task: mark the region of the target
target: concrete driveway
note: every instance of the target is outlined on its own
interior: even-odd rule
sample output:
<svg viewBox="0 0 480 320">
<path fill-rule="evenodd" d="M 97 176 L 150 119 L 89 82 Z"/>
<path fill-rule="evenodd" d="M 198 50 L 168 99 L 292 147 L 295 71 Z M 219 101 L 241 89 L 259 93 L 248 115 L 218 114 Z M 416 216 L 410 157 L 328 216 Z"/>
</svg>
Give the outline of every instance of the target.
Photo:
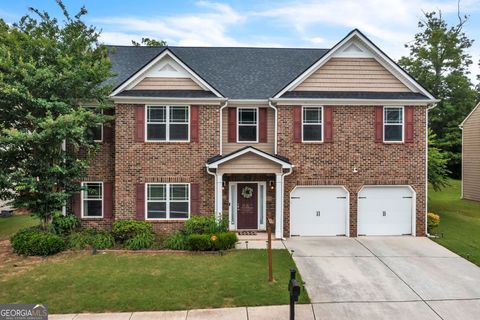
<svg viewBox="0 0 480 320">
<path fill-rule="evenodd" d="M 288 249 L 293 251 L 293 257 L 301 274 L 314 309 L 316 319 L 403 319 L 407 320 L 422 319 L 430 320 L 480 319 L 480 268 L 430 240 L 426 238 L 404 237 L 366 237 L 352 238 L 336 237 L 328 238 L 302 237 L 289 239 L 284 243 Z"/>
</svg>

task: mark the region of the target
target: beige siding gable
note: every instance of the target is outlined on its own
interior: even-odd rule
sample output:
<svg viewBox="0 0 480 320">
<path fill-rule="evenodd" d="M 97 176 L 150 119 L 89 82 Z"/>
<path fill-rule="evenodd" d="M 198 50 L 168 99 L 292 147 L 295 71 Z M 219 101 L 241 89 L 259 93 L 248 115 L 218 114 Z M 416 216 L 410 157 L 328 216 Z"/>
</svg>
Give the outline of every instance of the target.
<svg viewBox="0 0 480 320">
<path fill-rule="evenodd" d="M 480 201 L 480 125 L 480 107 L 477 107 L 470 115 L 463 125 L 463 198 Z"/>
<path fill-rule="evenodd" d="M 185 78 L 163 77 L 146 77 L 137 84 L 131 90 L 204 90 L 190 78 Z"/>
<path fill-rule="evenodd" d="M 292 90 L 294 91 L 364 91 L 387 92 L 410 92 L 411 90 L 407 87 L 397 78 L 377 61 L 373 58 L 332 58 Z"/>
<path fill-rule="evenodd" d="M 263 157 L 258 155 L 251 152 L 248 152 L 231 160 L 219 165 L 218 170 L 223 173 L 246 173 L 244 174 L 253 173 L 281 173 L 282 171 L 281 165 Z"/>
</svg>

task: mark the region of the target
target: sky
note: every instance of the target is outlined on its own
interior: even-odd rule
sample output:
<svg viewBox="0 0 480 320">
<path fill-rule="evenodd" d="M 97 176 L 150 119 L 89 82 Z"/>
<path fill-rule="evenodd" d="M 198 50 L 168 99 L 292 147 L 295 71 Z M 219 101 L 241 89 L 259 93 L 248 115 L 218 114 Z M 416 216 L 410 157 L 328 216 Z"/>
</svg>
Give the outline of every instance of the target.
<svg viewBox="0 0 480 320">
<path fill-rule="evenodd" d="M 418 29 L 417 24 L 425 12 L 441 10 L 446 20 L 452 24 L 458 22 L 456 0 L 325 0 L 319 1 L 301 0 L 232 0 L 226 1 L 204 0 L 138 0 L 134 1 L 114 0 L 63 0 L 69 11 L 76 13 L 81 6 L 85 5 L 88 11 L 85 21 L 102 29 L 101 41 L 107 44 L 116 44 L 129 45 L 132 39 L 138 41 L 143 37 L 166 40 L 169 45 L 190 46 L 237 46 L 330 48 L 354 28 L 358 28 L 391 57 L 396 60 L 409 52 L 403 45 L 412 41 Z M 469 51 L 475 61 L 471 68 L 471 79 L 476 83 L 475 75 L 480 74 L 478 63 L 480 56 L 480 0 L 460 0 L 460 13 L 469 15 L 469 19 L 464 29 L 468 37 L 475 40 L 473 47 Z M 47 11 L 53 16 L 61 17 L 61 13 L 54 0 L 0 0 L 0 15 L 6 22 L 14 22 L 27 12 L 29 6 Z"/>
</svg>

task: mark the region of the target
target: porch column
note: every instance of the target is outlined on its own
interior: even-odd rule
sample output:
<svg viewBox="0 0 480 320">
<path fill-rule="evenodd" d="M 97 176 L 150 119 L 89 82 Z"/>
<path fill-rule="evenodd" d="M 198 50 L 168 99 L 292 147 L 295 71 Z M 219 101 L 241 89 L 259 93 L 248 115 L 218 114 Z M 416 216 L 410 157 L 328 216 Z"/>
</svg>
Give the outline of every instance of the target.
<svg viewBox="0 0 480 320">
<path fill-rule="evenodd" d="M 216 197 L 215 195 L 216 202 L 216 206 L 215 204 L 217 218 L 218 220 L 222 217 L 223 205 L 223 173 L 218 173 L 217 171 L 216 178 Z"/>
<path fill-rule="evenodd" d="M 282 182 L 282 173 L 276 173 L 276 178 L 275 201 L 275 236 L 278 240 L 279 239 L 283 237 L 283 212 L 282 189 L 283 191 Z"/>
</svg>

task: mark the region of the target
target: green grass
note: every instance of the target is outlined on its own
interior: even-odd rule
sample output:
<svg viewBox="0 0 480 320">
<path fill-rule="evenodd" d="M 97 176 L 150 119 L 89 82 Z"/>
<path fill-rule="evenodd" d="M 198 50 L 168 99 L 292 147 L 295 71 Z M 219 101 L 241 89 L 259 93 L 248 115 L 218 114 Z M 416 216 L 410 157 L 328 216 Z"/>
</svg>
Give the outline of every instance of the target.
<svg viewBox="0 0 480 320">
<path fill-rule="evenodd" d="M 450 180 L 450 186 L 437 193 L 431 189 L 429 191 L 429 211 L 440 215 L 440 224 L 435 233 L 441 237 L 434 240 L 454 252 L 480 266 L 480 202 L 460 199 L 461 191 L 461 182 L 458 180 Z"/>
<path fill-rule="evenodd" d="M 286 250 L 274 250 L 273 255 L 274 277 L 277 282 L 270 284 L 267 280 L 267 258 L 265 250 L 239 250 L 227 252 L 222 256 L 216 254 L 131 254 L 109 253 L 93 255 L 84 253 L 64 254 L 17 273 L 0 274 L 0 302 L 5 303 L 47 303 L 51 313 L 168 310 L 177 310 L 199 308 L 288 304 L 289 298 L 287 288 L 290 268 L 294 268 L 295 264 Z M 303 289 L 299 303 L 309 303 L 309 298 Z"/>
<path fill-rule="evenodd" d="M 9 217 L 4 217 L 0 218 L 0 240 L 4 240 L 8 239 L 16 232 L 21 229 L 32 226 L 36 225 L 40 222 L 38 219 L 29 215 L 22 215 L 14 216 L 16 215 Z"/>
</svg>

